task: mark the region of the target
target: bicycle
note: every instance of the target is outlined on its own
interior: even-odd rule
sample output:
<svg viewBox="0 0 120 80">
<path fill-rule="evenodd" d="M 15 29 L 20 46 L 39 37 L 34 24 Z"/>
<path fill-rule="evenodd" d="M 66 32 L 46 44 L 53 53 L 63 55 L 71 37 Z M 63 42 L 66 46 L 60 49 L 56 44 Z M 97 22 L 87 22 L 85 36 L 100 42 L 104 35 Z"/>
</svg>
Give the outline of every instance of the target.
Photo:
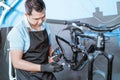
<svg viewBox="0 0 120 80">
<path fill-rule="evenodd" d="M 106 31 L 107 32 L 111 32 L 116 29 L 120 27 L 120 24 L 118 24 L 108 27 L 104 26 L 96 27 L 92 25 L 86 23 L 82 23 L 79 21 L 75 22 L 71 22 L 71 23 L 75 23 L 76 25 L 80 27 L 80 26 L 88 28 L 93 31 L 97 32 L 98 34 L 97 33 L 97 38 L 93 36 L 91 36 L 87 34 L 84 33 L 86 32 L 82 32 L 81 28 L 80 31 L 77 27 L 77 29 L 73 29 L 79 31 L 79 32 L 74 31 L 71 33 L 71 39 L 74 40 L 71 44 L 69 41 L 68 41 L 62 38 L 57 35 L 56 36 L 56 40 L 60 48 L 64 55 L 64 50 L 62 48 L 61 43 L 60 45 L 59 40 L 61 40 L 68 44 L 71 48 L 73 52 L 72 58 L 73 57 L 71 60 L 69 60 L 63 55 L 64 60 L 68 63 L 70 63 L 72 67 L 70 68 L 74 70 L 75 69 L 79 67 L 80 65 L 80 61 L 77 61 L 77 57 L 79 52 L 82 52 L 82 54 L 87 54 L 88 59 L 88 80 L 92 80 L 93 78 L 93 64 L 98 55 L 102 55 L 106 57 L 105 58 L 108 60 L 107 73 L 108 71 L 107 76 L 107 78 L 105 79 L 110 80 L 112 79 L 112 68 L 113 60 L 114 56 L 111 54 L 105 54 L 105 40 L 106 42 L 105 38 L 106 36 L 104 35 Z M 97 43 L 94 47 L 92 44 L 92 54 L 88 54 L 89 52 L 88 53 L 87 49 L 83 48 L 85 49 L 81 48 L 82 47 L 77 45 L 81 44 L 77 41 L 80 41 L 77 39 L 79 39 L 78 37 L 84 38 L 88 38 L 93 40 L 97 42 Z M 70 29 L 72 27 L 76 27 L 70 24 L 69 26 L 68 24 L 67 30 L 68 28 Z M 72 34 L 75 33 L 74 36 Z"/>
<path fill-rule="evenodd" d="M 77 33 L 83 34 L 84 33 L 81 29 L 77 28 L 76 28 L 70 24 L 70 21 L 69 23 L 65 23 L 65 24 L 69 24 L 69 27 L 68 27 L 62 30 L 69 30 L 70 32 L 71 42 L 68 41 L 61 37 L 57 35 L 55 37 L 57 42 L 59 46 L 61 51 L 58 52 L 66 53 L 65 52 L 65 51 L 62 47 L 62 46 L 59 41 L 60 40 L 64 42 L 69 46 L 70 46 L 73 54 L 72 57 L 72 59 L 68 59 L 64 54 L 62 55 L 64 59 L 68 65 L 68 67 L 69 65 L 72 70 L 77 70 L 81 64 L 82 63 L 85 61 L 84 66 L 81 66 L 80 69 L 80 71 L 83 67 L 84 69 L 84 67 L 87 62 L 86 59 L 87 61 L 87 50 L 83 45 L 79 45 L 79 44 L 80 43 L 76 42 L 75 35 Z M 81 56 L 83 56 L 81 60 L 80 61 L 79 63 L 77 59 L 78 58 L 78 54 L 80 53 L 84 54 Z M 79 48 L 80 47 L 82 48 Z"/>
</svg>

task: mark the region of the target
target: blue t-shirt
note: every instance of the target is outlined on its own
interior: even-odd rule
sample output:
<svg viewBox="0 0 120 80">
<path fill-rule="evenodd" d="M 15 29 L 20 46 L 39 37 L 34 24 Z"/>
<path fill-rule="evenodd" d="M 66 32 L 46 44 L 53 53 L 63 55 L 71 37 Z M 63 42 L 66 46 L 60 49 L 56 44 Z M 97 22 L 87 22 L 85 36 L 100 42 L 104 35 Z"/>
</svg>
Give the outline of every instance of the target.
<svg viewBox="0 0 120 80">
<path fill-rule="evenodd" d="M 7 37 L 8 40 L 10 45 L 10 50 L 22 50 L 24 54 L 29 48 L 30 46 L 30 40 L 28 28 L 32 30 L 30 31 L 37 31 L 33 29 L 28 22 L 26 16 L 22 21 L 12 28 L 12 29 L 9 33 Z M 49 37 L 49 41 L 50 39 L 50 30 L 49 25 L 48 27 L 44 21 L 41 27 L 40 25 L 41 30 L 42 30 L 46 29 Z"/>
</svg>

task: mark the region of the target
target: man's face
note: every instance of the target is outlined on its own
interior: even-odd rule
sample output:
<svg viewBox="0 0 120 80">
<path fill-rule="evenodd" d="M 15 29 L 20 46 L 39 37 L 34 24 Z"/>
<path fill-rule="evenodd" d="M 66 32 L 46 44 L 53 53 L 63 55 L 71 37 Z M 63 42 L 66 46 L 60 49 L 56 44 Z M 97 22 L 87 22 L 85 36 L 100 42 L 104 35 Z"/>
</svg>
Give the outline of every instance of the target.
<svg viewBox="0 0 120 80">
<path fill-rule="evenodd" d="M 33 9 L 31 15 L 26 14 L 28 21 L 32 27 L 36 27 L 41 26 L 44 21 L 46 16 L 45 9 L 41 12 L 38 12 Z"/>
</svg>

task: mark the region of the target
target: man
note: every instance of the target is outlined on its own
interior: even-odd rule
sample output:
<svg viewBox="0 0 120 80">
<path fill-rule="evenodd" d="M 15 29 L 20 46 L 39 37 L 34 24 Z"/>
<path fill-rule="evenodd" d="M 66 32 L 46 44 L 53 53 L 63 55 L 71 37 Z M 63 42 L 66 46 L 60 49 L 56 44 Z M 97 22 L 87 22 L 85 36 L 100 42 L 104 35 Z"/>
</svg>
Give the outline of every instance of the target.
<svg viewBox="0 0 120 80">
<path fill-rule="evenodd" d="M 17 80 L 56 80 L 56 79 L 52 72 L 57 72 L 63 70 L 63 66 L 56 63 L 49 63 L 48 61 L 48 57 L 52 55 L 52 49 L 51 49 L 49 37 L 50 37 L 50 32 L 48 28 L 45 23 L 46 12 L 44 11 L 46 10 L 45 5 L 43 1 L 44 0 L 26 0 L 25 4 L 25 8 L 26 12 L 25 15 L 25 19 L 24 19 L 19 23 L 9 32 L 8 37 L 7 36 L 10 46 L 10 50 L 11 60 L 14 67 L 15 69 L 16 67 Z"/>
</svg>

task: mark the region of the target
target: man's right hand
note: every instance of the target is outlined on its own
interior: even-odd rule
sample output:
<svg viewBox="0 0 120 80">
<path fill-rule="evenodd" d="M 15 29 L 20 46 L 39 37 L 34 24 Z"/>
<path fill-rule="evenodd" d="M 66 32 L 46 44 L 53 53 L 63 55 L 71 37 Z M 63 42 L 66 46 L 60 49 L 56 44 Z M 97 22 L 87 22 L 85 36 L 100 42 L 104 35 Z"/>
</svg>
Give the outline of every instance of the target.
<svg viewBox="0 0 120 80">
<path fill-rule="evenodd" d="M 44 72 L 58 72 L 63 70 L 63 65 L 58 64 L 55 62 L 51 62 L 53 63 L 43 64 L 41 66 L 41 71 Z"/>
</svg>

